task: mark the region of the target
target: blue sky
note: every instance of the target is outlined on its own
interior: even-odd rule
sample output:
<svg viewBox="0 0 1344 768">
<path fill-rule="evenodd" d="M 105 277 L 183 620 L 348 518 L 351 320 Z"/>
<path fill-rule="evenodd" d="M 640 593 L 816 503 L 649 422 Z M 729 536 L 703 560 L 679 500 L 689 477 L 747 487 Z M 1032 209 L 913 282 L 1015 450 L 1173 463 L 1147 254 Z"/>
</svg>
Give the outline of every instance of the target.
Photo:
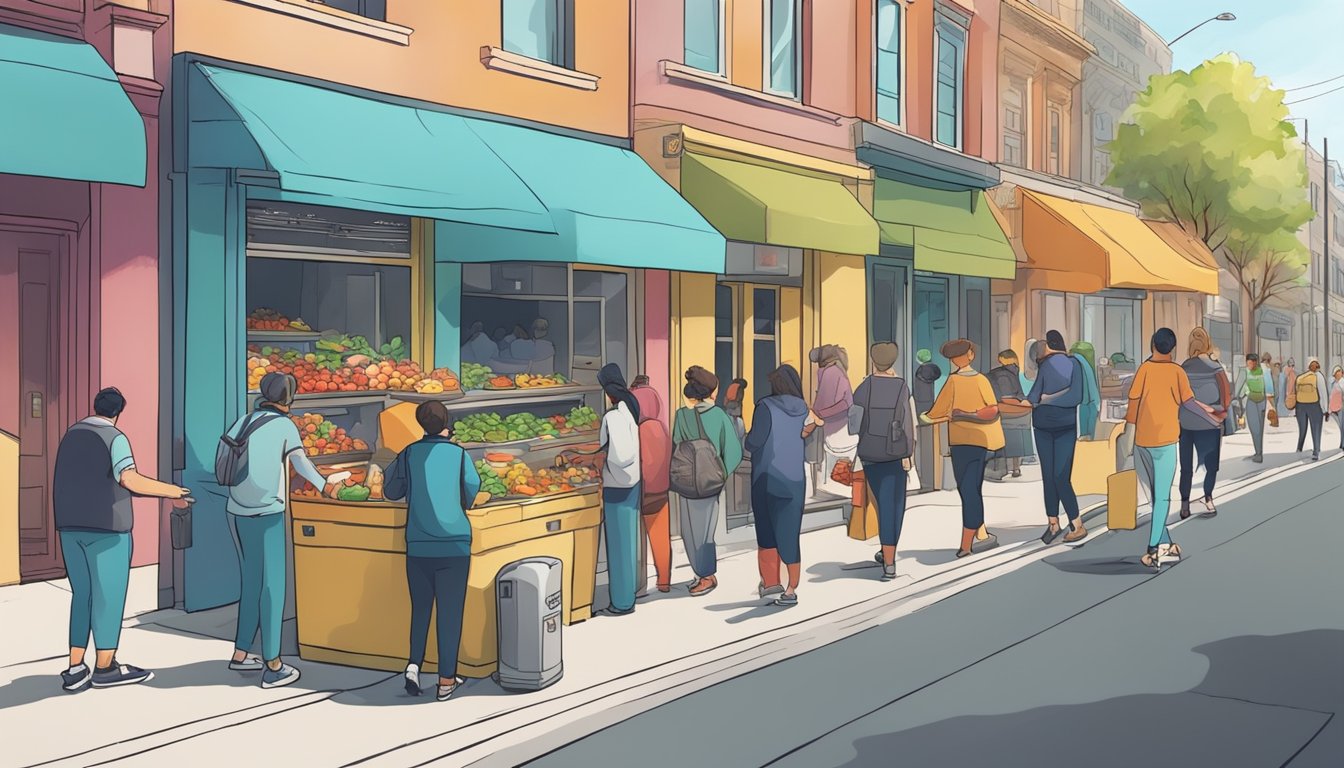
<svg viewBox="0 0 1344 768">
<path fill-rule="evenodd" d="M 1344 0 L 1120 0 L 1165 39 L 1176 37 L 1196 24 L 1227 10 L 1237 15 L 1237 21 L 1208 23 L 1173 46 L 1174 68 L 1187 70 L 1219 52 L 1230 51 L 1255 64 L 1259 73 L 1270 77 L 1276 87 L 1285 89 L 1304 86 L 1344 74 Z M 1290 107 L 1294 116 L 1310 120 L 1310 141 L 1319 151 L 1323 135 L 1333 139 L 1332 155 L 1344 158 L 1344 89 Z M 1344 85 L 1344 78 L 1310 89 L 1289 91 L 1286 101 L 1313 96 Z"/>
</svg>

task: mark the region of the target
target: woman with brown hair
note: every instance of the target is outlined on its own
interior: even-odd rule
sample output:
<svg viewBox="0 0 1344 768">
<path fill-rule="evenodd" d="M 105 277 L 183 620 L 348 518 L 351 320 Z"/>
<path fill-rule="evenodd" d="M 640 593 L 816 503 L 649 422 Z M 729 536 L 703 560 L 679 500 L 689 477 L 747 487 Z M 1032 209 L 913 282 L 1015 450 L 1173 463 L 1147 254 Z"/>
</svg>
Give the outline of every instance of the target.
<svg viewBox="0 0 1344 768">
<path fill-rule="evenodd" d="M 1216 515 L 1213 494 L 1220 465 L 1223 426 L 1201 417 L 1187 410 L 1181 410 L 1180 416 L 1179 460 L 1180 464 L 1179 485 L 1181 496 L 1180 518 L 1185 519 L 1191 516 L 1190 497 L 1196 464 L 1202 464 L 1205 471 L 1202 502 L 1205 508 L 1202 515 L 1208 517 Z M 1188 359 L 1182 364 L 1196 399 L 1222 413 L 1226 412 L 1230 406 L 1232 389 L 1227 372 L 1212 356 L 1214 349 L 1210 336 L 1205 329 L 1196 327 L 1190 334 L 1188 344 Z"/>
<path fill-rule="evenodd" d="M 764 596 L 778 594 L 774 601 L 775 605 L 790 606 L 798 603 L 796 591 L 801 575 L 800 537 L 805 497 L 803 429 L 811 414 L 803 398 L 801 379 L 796 369 L 784 364 L 767 376 L 770 394 L 758 403 L 745 446 L 752 456 L 752 509 L 758 546 L 758 562 L 761 578 L 760 593 Z M 781 561 L 788 571 L 788 586 L 779 594 Z"/>
</svg>

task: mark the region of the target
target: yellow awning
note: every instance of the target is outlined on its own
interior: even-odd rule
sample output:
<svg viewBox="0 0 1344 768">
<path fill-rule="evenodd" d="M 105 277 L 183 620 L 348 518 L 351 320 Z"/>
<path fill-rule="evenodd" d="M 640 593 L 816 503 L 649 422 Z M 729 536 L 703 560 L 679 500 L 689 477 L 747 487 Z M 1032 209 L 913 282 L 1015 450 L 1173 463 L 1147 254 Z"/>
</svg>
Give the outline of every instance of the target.
<svg viewBox="0 0 1344 768">
<path fill-rule="evenodd" d="M 880 234 L 877 224 L 855 197 L 837 180 L 688 152 L 682 158 L 681 194 L 725 237 L 739 241 L 861 255 L 878 254 Z"/>
<path fill-rule="evenodd" d="M 1053 283 L 1071 292 L 1092 293 L 1108 288 L 1193 292 L 1218 294 L 1218 268 L 1205 263 L 1200 263 L 1182 248 L 1177 248 L 1135 214 L 1023 190 L 1023 242 L 1030 268 L 1061 273 Z"/>
<path fill-rule="evenodd" d="M 1169 244 L 1195 264 L 1217 270 L 1219 266 L 1213 254 L 1202 241 L 1186 232 L 1180 225 L 1172 222 L 1144 220 L 1146 224 Z"/>
</svg>

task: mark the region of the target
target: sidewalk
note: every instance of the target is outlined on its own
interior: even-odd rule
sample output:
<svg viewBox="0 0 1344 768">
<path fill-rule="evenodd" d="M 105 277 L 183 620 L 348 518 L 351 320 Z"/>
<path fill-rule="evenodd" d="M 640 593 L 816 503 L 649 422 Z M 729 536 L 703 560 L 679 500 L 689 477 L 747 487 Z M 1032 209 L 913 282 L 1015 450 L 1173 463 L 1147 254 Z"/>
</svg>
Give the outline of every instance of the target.
<svg viewBox="0 0 1344 768">
<path fill-rule="evenodd" d="M 988 521 L 1004 546 L 961 561 L 953 557 L 961 524 L 955 491 L 914 496 L 902 536 L 897 582 L 883 583 L 872 557 L 877 542 L 852 542 L 839 527 L 804 534 L 804 575 L 799 606 L 781 610 L 756 598 L 756 558 L 750 549 L 724 553 L 720 566 L 720 588 L 705 598 L 653 593 L 630 618 L 599 617 L 564 629 L 565 677 L 545 692 L 508 695 L 488 680 L 470 681 L 451 703 L 405 697 L 399 676 L 299 661 L 304 678 L 291 688 L 263 692 L 254 677 L 228 672 L 223 661 L 231 651 L 232 607 L 189 615 L 176 611 L 145 612 L 154 593 L 154 569 L 138 569 L 133 578 L 132 612 L 122 639 L 124 661 L 156 668 L 156 678 L 147 685 L 66 695 L 59 690 L 67 607 L 59 581 L 0 589 L 0 625 L 7 629 L 0 653 L 0 732 L 43 735 L 37 738 L 6 740 L 6 763 L 82 766 L 130 757 L 135 765 L 202 764 L 204 755 L 237 755 L 241 743 L 273 746 L 265 762 L 287 758 L 315 765 L 341 765 L 368 758 L 372 764 L 403 765 L 459 752 L 447 763 L 458 764 L 529 739 L 542 738 L 575 719 L 580 708 L 649 707 L 660 696 L 702 687 L 745 666 L 801 653 L 827 640 L 827 628 L 853 632 L 899 605 L 905 611 L 995 576 L 1002 565 L 1044 551 L 1037 539 L 1044 525 L 1036 467 L 1028 466 L 1022 478 L 987 485 Z M 1250 436 L 1241 433 L 1225 442 L 1220 487 L 1299 464 L 1295 424 L 1268 433 L 1265 464 L 1250 463 Z M 674 584 L 691 581 L 689 569 L 678 550 Z M 1089 525 L 1102 535 L 1104 509 L 1096 504 Z M 1338 433 L 1328 429 L 1323 444 L 1338 447 Z"/>
</svg>

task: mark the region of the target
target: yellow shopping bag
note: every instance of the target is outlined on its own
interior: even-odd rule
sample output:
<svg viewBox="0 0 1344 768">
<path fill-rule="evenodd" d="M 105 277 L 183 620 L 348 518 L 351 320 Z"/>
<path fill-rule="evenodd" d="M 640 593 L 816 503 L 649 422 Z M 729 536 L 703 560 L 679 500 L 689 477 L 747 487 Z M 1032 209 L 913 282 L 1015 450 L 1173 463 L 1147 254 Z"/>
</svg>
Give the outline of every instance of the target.
<svg viewBox="0 0 1344 768">
<path fill-rule="evenodd" d="M 853 482 L 852 507 L 848 527 L 848 537 L 860 541 L 866 541 L 878 535 L 878 529 L 877 510 L 871 495 L 867 493 L 866 483 L 862 472 L 854 473 Z"/>
<path fill-rule="evenodd" d="M 1112 530 L 1134 530 L 1137 526 L 1138 488 L 1137 475 L 1135 470 L 1124 470 L 1108 477 L 1107 527 Z"/>
</svg>

